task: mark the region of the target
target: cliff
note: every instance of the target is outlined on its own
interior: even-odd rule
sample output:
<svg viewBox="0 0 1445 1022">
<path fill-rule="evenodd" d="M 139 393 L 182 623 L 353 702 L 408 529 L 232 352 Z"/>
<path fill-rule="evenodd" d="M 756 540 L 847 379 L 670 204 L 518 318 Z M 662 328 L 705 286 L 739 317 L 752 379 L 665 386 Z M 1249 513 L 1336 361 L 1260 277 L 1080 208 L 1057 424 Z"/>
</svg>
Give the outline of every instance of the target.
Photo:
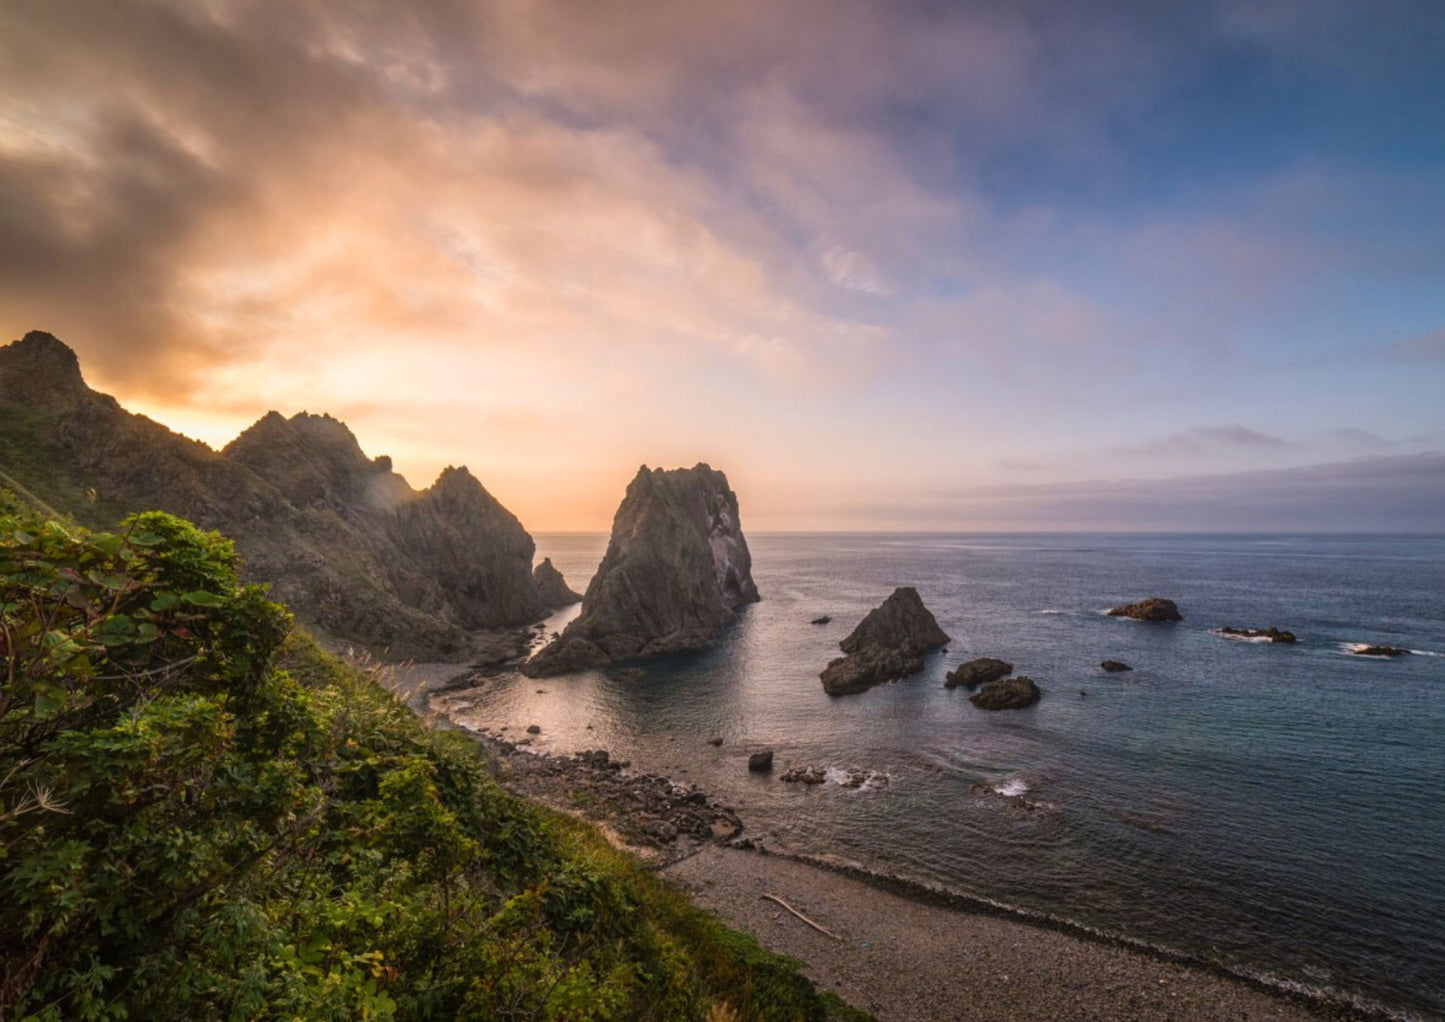
<svg viewBox="0 0 1445 1022">
<path fill-rule="evenodd" d="M 541 677 L 615 662 L 697 648 L 717 636 L 739 607 L 760 599 L 751 575 L 751 558 L 740 524 L 738 502 L 723 473 L 701 463 L 693 468 L 667 471 L 642 467 L 630 484 L 616 514 L 606 553 L 583 598 L 581 613 L 560 636 L 524 666 L 525 673 Z"/>
<path fill-rule="evenodd" d="M 0 471 L 37 499 L 92 526 L 111 525 L 126 512 L 161 509 L 234 536 L 246 579 L 266 583 L 304 621 L 327 635 L 401 657 L 434 658 L 466 656 L 470 630 L 530 623 L 546 610 L 532 579 L 533 540 L 520 523 L 464 469 L 447 469 L 428 490 L 414 491 L 385 458 L 368 458 L 346 424 L 326 415 L 268 413 L 219 453 L 123 407 L 85 385 L 75 353 L 49 333 L 33 332 L 0 350 Z"/>
</svg>

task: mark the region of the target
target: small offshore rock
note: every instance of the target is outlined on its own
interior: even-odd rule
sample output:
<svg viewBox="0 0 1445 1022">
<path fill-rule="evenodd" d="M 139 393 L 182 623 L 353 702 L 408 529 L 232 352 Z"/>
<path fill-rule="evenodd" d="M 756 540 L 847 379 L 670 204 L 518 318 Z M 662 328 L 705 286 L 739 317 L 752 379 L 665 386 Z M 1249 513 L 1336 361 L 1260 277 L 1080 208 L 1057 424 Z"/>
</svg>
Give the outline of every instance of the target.
<svg viewBox="0 0 1445 1022">
<path fill-rule="evenodd" d="M 1033 681 L 1025 675 L 989 683 L 968 698 L 979 709 L 990 710 L 1019 709 L 1035 704 L 1041 697 L 1041 692 Z"/>
<path fill-rule="evenodd" d="M 1182 621 L 1183 617 L 1174 601 L 1156 597 L 1150 597 L 1136 602 L 1113 608 L 1108 611 L 1109 616 L 1130 618 L 1134 620 L 1149 622 L 1173 622 Z"/>
<path fill-rule="evenodd" d="M 723 743 L 723 739 L 719 736 L 710 737 L 707 743 L 715 747 L 720 747 Z"/>
<path fill-rule="evenodd" d="M 970 689 L 1008 676 L 1014 670 L 1013 665 L 998 659 L 985 657 L 975 659 L 964 663 L 946 675 L 945 687 L 951 689 L 961 686 Z"/>
<path fill-rule="evenodd" d="M 806 785 L 820 785 L 826 781 L 826 772 L 823 768 L 814 766 L 798 766 L 790 768 L 779 777 L 781 781 L 789 783 L 802 783 Z"/>
<path fill-rule="evenodd" d="M 1264 629 L 1243 629 L 1226 626 L 1218 630 L 1219 634 L 1227 637 L 1251 639 L 1268 639 L 1271 644 L 1295 644 L 1297 640 L 1296 636 L 1291 632 L 1272 627 Z"/>
<path fill-rule="evenodd" d="M 1385 645 L 1368 645 L 1352 650 L 1353 655 L 1383 657 L 1396 657 L 1410 654 L 1411 650 Z"/>
<path fill-rule="evenodd" d="M 767 772 L 772 770 L 774 753 L 772 749 L 768 749 L 750 754 L 748 761 L 748 768 L 750 772 Z"/>
<path fill-rule="evenodd" d="M 1114 673 L 1125 672 L 1134 670 L 1131 666 L 1121 661 L 1115 660 L 1103 660 L 1100 665 L 1101 669 L 1107 672 Z"/>
<path fill-rule="evenodd" d="M 814 619 L 810 623 L 814 625 L 825 625 L 831 622 L 832 618 L 828 615 L 824 615 Z"/>
<path fill-rule="evenodd" d="M 542 729 L 539 725 L 533 724 L 526 729 L 528 734 L 535 735 L 542 733 Z"/>
<path fill-rule="evenodd" d="M 881 605 L 868 613 L 859 624 L 839 645 L 846 656 L 832 660 L 820 676 L 825 692 L 831 695 L 860 693 L 875 685 L 911 676 L 923 669 L 923 654 L 946 645 L 950 640 L 924 605 L 916 589 L 912 587 L 898 587 Z"/>
</svg>

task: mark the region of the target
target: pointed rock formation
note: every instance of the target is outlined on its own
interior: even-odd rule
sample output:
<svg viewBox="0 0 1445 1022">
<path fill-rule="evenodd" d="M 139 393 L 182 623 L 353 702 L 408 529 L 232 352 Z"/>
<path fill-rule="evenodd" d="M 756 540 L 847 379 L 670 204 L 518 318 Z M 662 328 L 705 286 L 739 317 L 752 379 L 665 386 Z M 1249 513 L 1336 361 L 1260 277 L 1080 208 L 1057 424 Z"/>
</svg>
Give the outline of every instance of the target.
<svg viewBox="0 0 1445 1022">
<path fill-rule="evenodd" d="M 923 669 L 923 654 L 947 644 L 950 640 L 924 605 L 916 589 L 912 587 L 898 587 L 883 604 L 868 613 L 855 629 L 839 645 L 847 656 L 833 660 L 820 676 L 825 690 L 830 695 L 858 693 L 879 684 L 907 677 Z"/>
<path fill-rule="evenodd" d="M 368 458 L 345 423 L 325 415 L 268 413 L 219 453 L 122 408 L 114 399 L 86 387 L 73 351 L 51 335 L 34 332 L 0 350 L 0 461 L 38 498 L 94 527 L 110 527 L 126 513 L 150 508 L 172 512 L 234 538 L 247 580 L 263 582 L 306 623 L 324 634 L 400 656 L 432 659 L 469 655 L 474 629 L 525 624 L 540 617 L 545 609 L 532 580 L 533 541 L 520 524 L 464 469 L 448 469 L 429 490 L 415 492 L 385 458 Z"/>
<path fill-rule="evenodd" d="M 551 609 L 557 609 L 580 602 L 583 597 L 568 586 L 561 572 L 554 566 L 549 558 L 545 558 L 533 571 L 533 583 L 539 598 L 544 607 Z"/>
<path fill-rule="evenodd" d="M 692 469 L 650 470 L 644 464 L 629 486 L 615 517 L 607 551 L 584 596 L 581 613 L 560 636 L 524 666 L 524 673 L 534 676 L 559 674 L 604 664 L 697 648 L 717 636 L 739 607 L 760 599 L 751 575 L 751 556 L 740 526 L 738 502 L 723 473 L 701 463 Z"/>
</svg>

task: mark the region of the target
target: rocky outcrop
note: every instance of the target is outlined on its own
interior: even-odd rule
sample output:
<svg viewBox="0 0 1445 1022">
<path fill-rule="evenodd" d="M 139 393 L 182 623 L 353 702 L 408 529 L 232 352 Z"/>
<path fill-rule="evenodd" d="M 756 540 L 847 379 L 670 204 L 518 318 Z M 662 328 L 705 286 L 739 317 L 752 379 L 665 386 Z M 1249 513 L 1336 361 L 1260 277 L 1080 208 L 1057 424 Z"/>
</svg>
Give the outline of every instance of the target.
<svg viewBox="0 0 1445 1022">
<path fill-rule="evenodd" d="M 1005 677 L 1013 671 L 1013 665 L 997 659 L 984 657 L 968 661 L 946 675 L 945 687 L 951 689 L 961 686 L 971 690 L 980 685 Z"/>
<path fill-rule="evenodd" d="M 1101 669 L 1110 673 L 1116 673 L 1132 671 L 1132 667 L 1124 662 L 1110 659 L 1102 661 L 1100 665 Z"/>
<path fill-rule="evenodd" d="M 1171 600 L 1155 597 L 1150 597 L 1140 601 L 1114 608 L 1108 611 L 1109 616 L 1124 617 L 1146 622 L 1175 622 L 1184 620 L 1176 604 Z"/>
<path fill-rule="evenodd" d="M 1265 640 L 1274 644 L 1293 644 L 1297 643 L 1297 637 L 1291 632 L 1272 627 L 1264 629 L 1242 629 L 1229 626 L 1218 628 L 1218 634 L 1229 638 L 1253 640 Z"/>
<path fill-rule="evenodd" d="M 414 491 L 385 458 L 368 458 L 344 423 L 325 415 L 268 413 L 219 453 L 126 409 L 85 385 L 75 353 L 51 335 L 35 332 L 0 350 L 0 413 L 5 421 L 0 456 L 21 485 L 51 506 L 97 528 L 108 528 L 127 512 L 159 508 L 234 538 L 246 580 L 269 583 L 273 594 L 320 634 L 397 656 L 431 659 L 469 657 L 473 651 L 472 630 L 520 625 L 540 617 L 545 608 L 532 582 L 533 541 L 523 528 L 465 469 L 448 469 L 429 490 Z"/>
<path fill-rule="evenodd" d="M 979 709 L 990 710 L 1021 709 L 1037 703 L 1041 697 L 1041 692 L 1030 678 L 1023 676 L 990 682 L 968 698 Z"/>
<path fill-rule="evenodd" d="M 916 589 L 909 587 L 899 587 L 878 607 L 871 611 L 839 645 L 846 656 L 832 661 L 820 676 L 825 690 L 830 696 L 862 692 L 876 685 L 910 676 L 923 670 L 923 654 L 947 644 L 950 640 L 924 605 Z"/>
<path fill-rule="evenodd" d="M 559 637 L 523 666 L 524 674 L 548 676 L 611 663 L 698 648 L 716 637 L 741 607 L 760 598 L 751 575 L 751 558 L 740 524 L 738 502 L 723 473 L 701 463 L 693 468 L 667 471 L 643 466 L 633 479 L 616 514 L 606 553 L 583 598 L 581 612 Z"/>
<path fill-rule="evenodd" d="M 568 586 L 561 572 L 554 566 L 549 558 L 545 558 L 533 571 L 533 585 L 543 606 L 553 610 L 574 604 L 581 601 L 582 597 Z"/>
</svg>

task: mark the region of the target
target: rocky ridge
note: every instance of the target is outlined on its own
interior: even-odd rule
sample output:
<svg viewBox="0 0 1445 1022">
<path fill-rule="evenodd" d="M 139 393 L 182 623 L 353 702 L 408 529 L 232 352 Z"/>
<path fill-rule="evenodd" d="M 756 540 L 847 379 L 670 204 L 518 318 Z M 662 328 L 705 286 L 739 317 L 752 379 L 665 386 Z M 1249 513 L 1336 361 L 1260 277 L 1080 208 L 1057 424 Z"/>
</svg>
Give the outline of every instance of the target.
<svg viewBox="0 0 1445 1022">
<path fill-rule="evenodd" d="M 539 618 L 546 608 L 532 576 L 533 538 L 464 468 L 449 468 L 426 490 L 414 491 L 384 457 L 368 458 L 344 423 L 325 415 L 268 413 L 219 452 L 126 409 L 85 384 L 75 352 L 50 334 L 34 331 L 0 350 L 0 468 L 38 498 L 92 526 L 107 527 L 128 512 L 159 508 L 234 538 L 246 580 L 270 583 L 272 593 L 321 635 L 399 657 L 438 659 L 470 656 L 473 630 L 518 626 Z"/>
<path fill-rule="evenodd" d="M 741 529 L 737 498 L 723 473 L 700 463 L 690 469 L 664 470 L 641 467 L 629 486 L 615 516 L 606 553 L 582 600 L 581 612 L 556 639 L 523 666 L 524 674 L 541 677 L 700 647 L 717 636 L 742 606 L 760 599 L 751 575 L 751 557 Z"/>
</svg>

